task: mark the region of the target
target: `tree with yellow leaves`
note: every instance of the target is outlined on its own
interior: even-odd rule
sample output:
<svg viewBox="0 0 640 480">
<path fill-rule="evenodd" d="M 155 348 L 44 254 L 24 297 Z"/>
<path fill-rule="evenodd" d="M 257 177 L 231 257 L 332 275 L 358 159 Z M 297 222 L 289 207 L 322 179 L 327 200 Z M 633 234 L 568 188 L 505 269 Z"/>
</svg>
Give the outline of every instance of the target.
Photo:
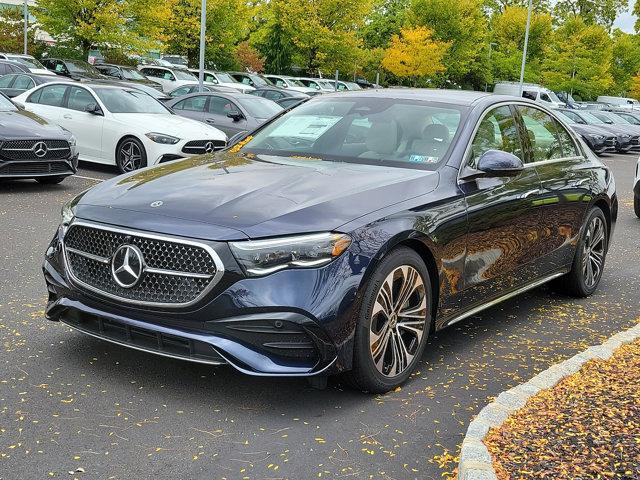
<svg viewBox="0 0 640 480">
<path fill-rule="evenodd" d="M 445 68 L 442 61 L 451 43 L 433 39 L 433 31 L 426 27 L 417 27 L 415 28 L 405 28 L 400 31 L 400 35 L 393 35 L 389 48 L 385 52 L 382 62 L 382 67 L 397 77 L 412 79 L 414 85 L 420 80 L 433 76 L 444 71 Z"/>
</svg>

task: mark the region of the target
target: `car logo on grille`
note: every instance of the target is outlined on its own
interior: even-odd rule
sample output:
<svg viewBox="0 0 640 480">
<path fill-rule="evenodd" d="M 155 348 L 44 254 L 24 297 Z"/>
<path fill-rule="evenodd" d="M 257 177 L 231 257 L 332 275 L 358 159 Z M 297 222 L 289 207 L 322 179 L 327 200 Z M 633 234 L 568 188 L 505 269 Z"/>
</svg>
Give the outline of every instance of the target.
<svg viewBox="0 0 640 480">
<path fill-rule="evenodd" d="M 214 145 L 212 141 L 206 143 L 204 149 L 206 153 L 210 153 L 214 151 Z"/>
<path fill-rule="evenodd" d="M 120 287 L 129 289 L 137 285 L 141 278 L 144 270 L 144 261 L 142 253 L 138 247 L 124 244 L 120 246 L 115 252 L 111 261 L 111 271 L 113 279 Z"/>
<path fill-rule="evenodd" d="M 33 147 L 32 149 L 35 155 L 40 158 L 44 157 L 47 153 L 48 149 L 45 142 L 37 142 Z"/>
</svg>

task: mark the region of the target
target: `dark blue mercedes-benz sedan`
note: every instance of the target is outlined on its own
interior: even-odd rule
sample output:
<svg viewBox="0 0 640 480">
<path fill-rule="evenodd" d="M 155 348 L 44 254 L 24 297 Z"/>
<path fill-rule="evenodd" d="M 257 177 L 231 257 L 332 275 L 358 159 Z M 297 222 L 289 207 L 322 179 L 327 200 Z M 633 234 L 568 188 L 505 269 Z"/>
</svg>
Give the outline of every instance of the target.
<svg viewBox="0 0 640 480">
<path fill-rule="evenodd" d="M 222 152 L 139 170 L 105 182 L 84 193 L 63 208 L 61 224 L 46 253 L 44 270 L 49 296 L 47 317 L 99 338 L 139 350 L 209 364 L 227 364 L 252 375 L 324 377 L 341 372 L 360 390 L 384 392 L 406 381 L 420 360 L 428 335 L 510 297 L 550 281 L 570 295 L 589 296 L 600 281 L 618 209 L 612 174 L 553 113 L 528 100 L 473 92 L 421 90 L 384 90 L 320 96 L 275 118 Z"/>
</svg>

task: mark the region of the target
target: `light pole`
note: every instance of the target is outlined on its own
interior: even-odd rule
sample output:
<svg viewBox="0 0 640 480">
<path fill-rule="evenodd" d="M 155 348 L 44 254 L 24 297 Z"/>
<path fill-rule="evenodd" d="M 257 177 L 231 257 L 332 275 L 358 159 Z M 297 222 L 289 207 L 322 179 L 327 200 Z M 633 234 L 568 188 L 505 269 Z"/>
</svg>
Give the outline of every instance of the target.
<svg viewBox="0 0 640 480">
<path fill-rule="evenodd" d="M 520 76 L 519 89 L 519 95 L 521 98 L 523 91 L 524 76 L 525 70 L 526 58 L 528 46 L 530 26 L 532 10 L 532 0 L 528 0 L 528 9 L 524 44 L 522 60 Z"/>
<path fill-rule="evenodd" d="M 28 5 L 27 0 L 24 0 L 24 50 L 24 54 L 27 55 L 28 53 Z"/>
<path fill-rule="evenodd" d="M 201 7 L 201 19 L 200 34 L 199 67 L 199 92 L 203 93 L 204 69 L 205 47 L 206 21 L 206 14 L 207 0 L 202 0 Z"/>
</svg>

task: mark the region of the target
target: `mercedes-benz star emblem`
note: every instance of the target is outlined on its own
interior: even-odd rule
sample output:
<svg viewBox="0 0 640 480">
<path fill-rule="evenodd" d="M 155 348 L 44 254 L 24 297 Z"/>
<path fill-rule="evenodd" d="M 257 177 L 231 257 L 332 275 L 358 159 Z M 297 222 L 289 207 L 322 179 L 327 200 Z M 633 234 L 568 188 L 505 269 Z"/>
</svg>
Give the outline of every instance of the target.
<svg viewBox="0 0 640 480">
<path fill-rule="evenodd" d="M 214 147 L 213 142 L 210 141 L 205 144 L 205 152 L 207 153 L 211 153 L 214 151 Z"/>
<path fill-rule="evenodd" d="M 155 201 L 150 204 L 150 205 L 152 208 L 156 208 L 161 206 L 163 205 L 163 201 L 162 201 L 158 200 L 160 201 Z"/>
<path fill-rule="evenodd" d="M 45 142 L 37 142 L 33 147 L 32 149 L 35 155 L 40 158 L 44 157 L 47 153 L 48 149 Z"/>
<path fill-rule="evenodd" d="M 133 288 L 141 279 L 144 269 L 144 262 L 142 254 L 139 248 L 135 246 L 126 244 L 120 246 L 113 255 L 111 263 L 111 270 L 114 281 L 122 288 Z"/>
</svg>

